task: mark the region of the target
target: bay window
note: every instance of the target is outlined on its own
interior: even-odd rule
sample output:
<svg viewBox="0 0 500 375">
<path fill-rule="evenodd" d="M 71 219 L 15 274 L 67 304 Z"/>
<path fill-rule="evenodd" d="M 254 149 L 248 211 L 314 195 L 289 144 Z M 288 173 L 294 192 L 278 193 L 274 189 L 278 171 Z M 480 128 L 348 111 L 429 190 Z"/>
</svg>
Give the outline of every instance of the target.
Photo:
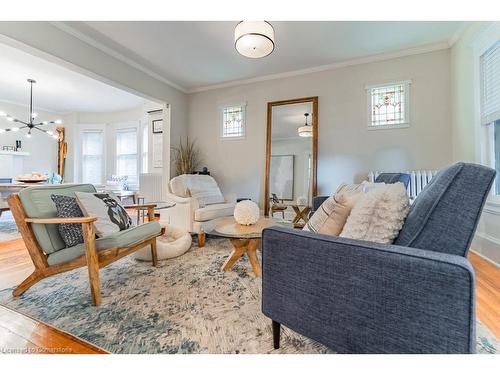
<svg viewBox="0 0 500 375">
<path fill-rule="evenodd" d="M 82 133 L 82 182 L 96 184 L 100 184 L 103 182 L 104 168 L 104 132 L 100 130 L 87 130 Z"/>
<path fill-rule="evenodd" d="M 120 177 L 127 176 L 128 185 L 137 185 L 138 179 L 138 165 L 137 128 L 129 128 L 127 129 L 119 129 L 116 133 L 116 175 Z"/>
<path fill-rule="evenodd" d="M 486 162 L 492 167 L 496 169 L 497 175 L 494 187 L 492 191 L 494 195 L 500 196 L 500 41 L 496 41 L 480 58 L 480 72 L 481 124 L 486 127 L 488 151 L 486 157 Z"/>
</svg>

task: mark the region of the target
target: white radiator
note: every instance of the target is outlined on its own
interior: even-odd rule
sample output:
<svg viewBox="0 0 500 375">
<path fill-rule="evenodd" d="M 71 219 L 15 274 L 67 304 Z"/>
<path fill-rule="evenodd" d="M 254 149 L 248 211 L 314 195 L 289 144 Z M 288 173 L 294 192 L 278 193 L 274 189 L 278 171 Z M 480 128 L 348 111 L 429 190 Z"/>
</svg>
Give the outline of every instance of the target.
<svg viewBox="0 0 500 375">
<path fill-rule="evenodd" d="M 435 170 L 418 170 L 416 171 L 392 172 L 388 172 L 370 171 L 368 174 L 368 181 L 374 182 L 378 175 L 382 173 L 405 173 L 410 175 L 410 181 L 407 190 L 408 195 L 413 201 L 418 195 L 436 174 L 438 172 Z"/>
<path fill-rule="evenodd" d="M 149 173 L 141 173 L 139 177 L 140 190 L 140 194 L 143 196 L 146 203 L 151 202 L 161 202 L 164 194 L 163 183 L 163 177 L 161 174 Z"/>
</svg>

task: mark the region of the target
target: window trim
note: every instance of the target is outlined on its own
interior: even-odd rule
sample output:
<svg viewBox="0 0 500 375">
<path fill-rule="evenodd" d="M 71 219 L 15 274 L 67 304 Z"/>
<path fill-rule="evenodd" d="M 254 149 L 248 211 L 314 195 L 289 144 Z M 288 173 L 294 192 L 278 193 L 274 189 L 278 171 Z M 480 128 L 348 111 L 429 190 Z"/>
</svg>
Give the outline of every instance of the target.
<svg viewBox="0 0 500 375">
<path fill-rule="evenodd" d="M 245 139 L 247 131 L 246 130 L 246 108 L 247 102 L 238 102 L 240 103 L 225 104 L 219 106 L 218 114 L 219 132 L 219 138 L 224 141 L 241 140 Z M 229 107 L 242 107 L 242 135 L 238 136 L 223 136 L 224 128 L 224 110 Z"/>
<path fill-rule="evenodd" d="M 500 24 L 492 22 L 478 33 L 478 36 L 472 41 L 473 49 L 473 75 L 474 97 L 474 130 L 476 142 L 475 149 L 475 159 L 476 163 L 488 166 L 494 168 L 493 161 L 491 157 L 491 147 L 492 143 L 491 134 L 491 123 L 487 125 L 482 125 L 481 83 L 482 79 L 481 74 L 481 56 L 485 53 L 497 42 L 500 37 Z M 495 189 L 491 188 L 485 207 L 491 212 L 495 212 L 500 215 L 500 195 L 495 195 Z"/>
<path fill-rule="evenodd" d="M 412 82 L 411 80 L 404 80 L 400 81 L 392 81 L 376 84 L 365 85 L 366 94 L 367 116 L 367 129 L 371 131 L 374 130 L 402 129 L 411 127 L 410 126 L 411 121 L 410 116 L 411 112 L 410 108 L 411 104 L 410 101 L 411 99 L 410 90 Z M 392 125 L 372 125 L 372 95 L 371 91 L 375 88 L 384 88 L 393 86 L 398 85 L 405 85 L 405 93 L 404 97 L 405 103 L 405 109 L 404 111 L 405 121 L 406 122 Z"/>
</svg>

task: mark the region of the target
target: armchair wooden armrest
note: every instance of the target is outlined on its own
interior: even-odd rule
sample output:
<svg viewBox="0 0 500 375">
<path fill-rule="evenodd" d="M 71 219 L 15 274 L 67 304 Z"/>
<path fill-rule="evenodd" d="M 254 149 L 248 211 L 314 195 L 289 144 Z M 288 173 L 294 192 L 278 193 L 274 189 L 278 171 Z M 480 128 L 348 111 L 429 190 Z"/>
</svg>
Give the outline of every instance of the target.
<svg viewBox="0 0 500 375">
<path fill-rule="evenodd" d="M 66 218 L 60 217 L 55 218 L 26 218 L 24 222 L 35 224 L 68 224 L 73 223 L 77 224 L 92 223 L 98 219 L 95 217 L 70 217 Z"/>
</svg>

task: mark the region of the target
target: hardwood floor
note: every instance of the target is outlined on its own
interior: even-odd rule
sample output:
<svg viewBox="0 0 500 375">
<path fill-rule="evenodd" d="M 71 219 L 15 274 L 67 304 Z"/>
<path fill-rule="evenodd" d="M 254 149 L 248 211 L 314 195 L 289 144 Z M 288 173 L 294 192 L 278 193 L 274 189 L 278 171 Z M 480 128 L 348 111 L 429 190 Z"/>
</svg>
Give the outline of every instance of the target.
<svg viewBox="0 0 500 375">
<path fill-rule="evenodd" d="M 477 314 L 480 320 L 494 333 L 497 338 L 500 338 L 500 268 L 476 254 L 472 252 L 470 252 L 469 258 L 476 272 L 476 302 Z"/>
<path fill-rule="evenodd" d="M 52 327 L 2 306 L 0 306 L 0 352 L 8 354 L 105 354 L 105 351 L 75 337 Z"/>
<path fill-rule="evenodd" d="M 24 352 L 53 353 L 103 353 L 102 350 L 49 326 L 18 313 L 0 306 L 0 351 L 10 348 L 24 348 Z M 477 290 L 477 317 L 500 339 L 500 269 L 471 251 L 469 258 L 476 272 Z M 0 243 L 0 289 L 12 287 L 18 284 L 33 271 L 33 266 L 22 239 Z"/>
</svg>

